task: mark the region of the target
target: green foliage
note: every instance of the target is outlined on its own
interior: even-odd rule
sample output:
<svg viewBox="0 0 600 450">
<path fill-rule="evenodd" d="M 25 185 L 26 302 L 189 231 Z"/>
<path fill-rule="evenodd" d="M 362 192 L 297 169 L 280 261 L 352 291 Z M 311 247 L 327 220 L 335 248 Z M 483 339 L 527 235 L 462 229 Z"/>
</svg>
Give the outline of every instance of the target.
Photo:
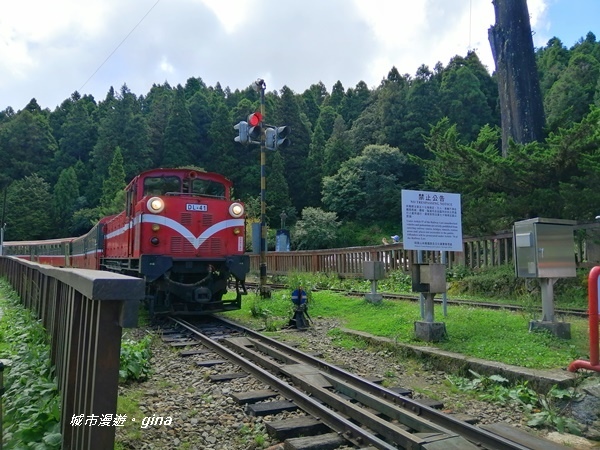
<svg viewBox="0 0 600 450">
<path fill-rule="evenodd" d="M 54 188 L 53 197 L 53 217 L 59 230 L 59 235 L 54 237 L 65 237 L 70 235 L 69 232 L 73 222 L 73 214 L 75 210 L 79 196 L 79 185 L 74 167 L 70 167 L 62 171 Z"/>
<path fill-rule="evenodd" d="M 579 435 L 581 431 L 577 422 L 563 414 L 559 405 L 571 400 L 575 400 L 579 397 L 574 388 L 560 389 L 554 386 L 545 394 L 540 394 L 529 387 L 527 382 L 509 384 L 507 379 L 498 375 L 485 376 L 469 369 L 469 373 L 474 377 L 470 379 L 451 375 L 446 376 L 450 383 L 462 391 L 475 393 L 481 400 L 498 403 L 504 405 L 517 407 L 527 413 L 529 417 L 527 424 L 532 427 L 545 427 L 557 430 L 562 433 L 567 432 Z"/>
<path fill-rule="evenodd" d="M 470 269 L 464 266 L 458 266 L 454 269 L 447 272 L 447 277 L 449 284 L 448 294 L 452 296 L 465 297 L 463 296 L 483 298 L 490 300 L 500 300 L 514 304 L 521 304 L 528 308 L 540 303 L 541 294 L 539 280 L 522 278 L 517 277 L 514 272 L 514 266 L 509 265 L 491 266 L 475 270 Z M 587 277 L 589 270 L 582 269 L 577 272 L 577 277 L 558 279 L 554 287 L 554 300 L 558 306 L 567 308 L 585 308 L 587 304 Z"/>
<path fill-rule="evenodd" d="M 311 274 L 303 272 L 289 272 L 286 277 L 286 285 L 290 292 L 296 289 L 301 288 L 306 292 L 307 296 L 307 301 L 312 304 L 313 296 L 313 285 L 312 280 L 313 278 Z"/>
<path fill-rule="evenodd" d="M 458 269 L 460 274 L 460 278 L 452 276 L 450 288 L 447 294 L 454 295 L 468 294 L 474 296 L 493 297 L 506 298 L 523 296 L 527 293 L 526 280 L 522 278 L 517 278 L 514 272 L 514 267 L 508 265 L 483 268 L 471 274 L 465 269 Z"/>
<path fill-rule="evenodd" d="M 36 174 L 32 174 L 12 183 L 8 188 L 6 202 L 6 215 L 5 220 L 7 224 L 5 240 L 24 240 L 47 239 L 52 238 L 52 227 L 51 212 L 52 198 L 50 186 L 45 180 Z"/>
<path fill-rule="evenodd" d="M 116 147 L 112 161 L 108 173 L 108 177 L 103 181 L 102 195 L 100 202 L 102 216 L 112 215 L 123 211 L 125 203 L 125 199 L 124 188 L 126 187 L 125 176 L 122 153 L 120 147 Z"/>
<path fill-rule="evenodd" d="M 289 126 L 292 131 L 291 140 L 292 144 L 282 152 L 286 177 L 291 198 L 292 206 L 298 211 L 302 211 L 309 203 L 309 199 L 304 196 L 306 180 L 308 180 L 311 169 L 307 163 L 310 145 L 311 127 L 306 117 L 301 111 L 300 104 L 296 96 L 292 90 L 285 85 L 281 90 L 279 99 L 274 98 L 273 110 L 275 111 L 273 123 Z"/>
<path fill-rule="evenodd" d="M 391 217 L 400 218 L 401 190 L 411 184 L 411 173 L 407 157 L 399 149 L 384 145 L 368 145 L 361 154 L 342 163 L 338 172 L 334 176 L 323 177 L 323 203 L 329 210 L 334 211 L 341 217 L 369 223 L 380 221 L 387 221 Z"/>
<path fill-rule="evenodd" d="M 78 163 L 83 165 L 88 158 L 97 138 L 97 124 L 92 116 L 97 107 L 92 97 L 87 96 L 83 98 L 74 94 L 67 100 L 49 117 L 55 137 L 59 144 L 55 159 L 57 166 L 57 173 L 74 166 Z M 80 182 L 86 183 L 90 175 L 79 178 Z"/>
<path fill-rule="evenodd" d="M 45 331 L 41 325 L 29 311 L 22 308 L 16 295 L 5 280 L 0 280 L 0 290 L 1 296 L 9 299 L 1 303 L 3 314 L 0 324 L 0 335 L 4 344 L 0 349 L 0 357 L 11 361 L 11 366 L 4 371 L 4 385 L 6 390 L 2 398 L 4 409 L 3 425 L 4 431 L 3 441 L 6 448 L 57 449 L 61 448 L 60 419 L 60 401 L 54 369 L 50 364 L 50 349 L 47 343 Z"/>
<path fill-rule="evenodd" d="M 448 68 L 443 74 L 440 88 L 441 102 L 441 108 L 444 114 L 451 122 L 456 124 L 461 135 L 468 141 L 474 140 L 483 126 L 497 124 L 493 119 L 492 111 L 485 95 L 481 88 L 479 79 L 465 62 L 463 58 L 455 57 L 450 63 Z"/>
<path fill-rule="evenodd" d="M 362 80 L 352 89 L 337 81 L 330 91 L 319 81 L 298 95 L 288 88 L 264 93 L 268 123 L 292 127 L 292 146 L 268 157 L 266 186 L 269 227 L 277 226 L 282 208 L 292 217 L 308 206 L 334 212 L 345 223 L 355 221 L 361 229 L 399 227 L 401 188 L 461 193 L 464 234 L 473 235 L 508 229 L 514 221 L 529 217 L 553 217 L 587 221 L 595 218 L 600 191 L 594 188 L 600 181 L 598 110 L 600 106 L 600 44 L 591 32 L 569 50 L 555 37 L 536 52 L 549 134 L 547 141 L 523 145 L 511 144 L 504 158 L 500 152 L 498 85 L 474 52 L 454 56 L 446 67 L 439 63 L 431 69 L 423 64 L 412 77 L 392 67 L 379 85 L 370 89 Z M 233 125 L 260 107 L 260 95 L 249 86 L 241 90 L 206 85 L 200 78 L 192 77 L 183 86 L 172 87 L 167 83 L 153 85 L 149 92 L 137 96 L 124 84 L 118 91 L 111 87 L 102 101 L 75 93 L 53 111 L 41 108 L 34 99 L 18 113 L 10 107 L 0 113 L 0 158 L 3 162 L 0 188 L 36 174 L 55 188 L 52 218 L 45 217 L 47 208 L 13 208 L 15 201 L 7 201 L 7 239 L 31 239 L 83 233 L 106 211 L 120 210 L 124 200 L 113 196 L 119 191 L 109 170 L 116 149 L 120 148 L 125 183 L 140 172 L 154 167 L 198 165 L 225 175 L 233 181 L 238 199 L 247 202 L 258 194 L 260 186 L 259 148 L 235 146 Z M 358 232 L 319 242 L 318 246 L 362 245 L 370 240 Z M 57 183 L 60 173 L 74 167 L 79 193 L 71 175 Z M 37 190 L 25 190 L 20 197 L 30 199 L 41 198 Z M 311 240 L 302 242 L 303 248 L 313 248 Z"/>
<path fill-rule="evenodd" d="M 9 180 L 16 181 L 36 173 L 41 177 L 54 183 L 58 173 L 54 173 L 51 163 L 53 157 L 57 149 L 57 143 L 48 122 L 48 118 L 33 99 L 25 109 L 12 116 L 10 120 L 0 127 L 0 154 L 2 161 L 2 172 Z"/>
<path fill-rule="evenodd" d="M 264 325 L 263 327 L 265 331 L 275 331 L 276 327 L 272 319 L 273 319 L 272 313 L 268 306 L 270 302 L 260 297 L 261 296 L 257 293 L 254 298 L 251 302 L 250 311 L 252 318 L 257 319 L 262 321 Z"/>
<path fill-rule="evenodd" d="M 280 152 L 275 152 L 270 159 L 271 163 L 271 170 L 269 180 L 269 192 L 268 201 L 266 205 L 266 212 L 269 223 L 275 225 L 280 223 L 280 215 L 282 211 L 289 211 L 292 207 L 289 195 L 289 191 L 287 182 L 285 178 L 283 159 Z"/>
<path fill-rule="evenodd" d="M 324 273 L 317 273 L 315 274 L 311 274 L 305 278 L 303 278 L 302 283 L 308 288 L 306 289 L 319 290 L 336 289 L 341 287 L 343 281 L 336 274 Z M 289 286 L 289 282 L 287 278 L 282 281 Z M 352 287 L 356 287 L 356 281 L 352 281 Z"/>
<path fill-rule="evenodd" d="M 273 292 L 270 298 L 262 298 L 258 293 L 250 300 L 243 302 L 243 311 L 235 311 L 227 314 L 233 318 L 243 316 L 258 327 L 262 328 L 266 331 L 274 331 L 280 328 L 287 326 L 290 318 L 293 305 L 291 301 L 291 291 L 277 291 Z"/>
<path fill-rule="evenodd" d="M 342 164 L 354 155 L 352 143 L 343 118 L 339 114 L 335 120 L 332 133 L 325 146 L 324 151 L 323 174 L 327 176 L 334 175 L 339 169 Z"/>
<path fill-rule="evenodd" d="M 378 282 L 378 290 L 386 292 L 411 292 L 412 288 L 412 279 L 411 275 L 401 270 L 396 270 L 388 273 L 385 279 Z"/>
<path fill-rule="evenodd" d="M 80 236 L 88 232 L 98 221 L 102 217 L 100 211 L 100 207 L 96 208 L 83 208 L 76 211 L 73 215 L 73 221 L 72 225 L 70 229 L 72 236 Z"/>
<path fill-rule="evenodd" d="M 244 448 L 263 448 L 266 440 L 266 432 L 265 427 L 263 423 L 257 422 L 251 428 L 246 424 L 244 424 L 239 428 L 238 433 L 240 445 L 244 446 Z"/>
<path fill-rule="evenodd" d="M 461 280 L 465 278 L 474 274 L 474 270 L 465 265 L 456 265 L 446 269 L 446 276 L 449 281 L 456 280 Z"/>
<path fill-rule="evenodd" d="M 390 217 L 387 221 L 381 221 L 376 223 L 370 224 L 361 223 L 353 221 L 346 221 L 342 222 L 339 228 L 337 247 L 368 246 L 381 245 L 384 237 L 389 240 L 390 236 L 398 233 L 398 223 L 394 218 Z"/>
<path fill-rule="evenodd" d="M 576 52 L 571 58 L 566 68 L 560 75 L 558 79 L 551 87 L 545 99 L 545 107 L 548 125 L 551 130 L 557 130 L 561 127 L 566 127 L 581 121 L 589 111 L 589 107 L 593 102 L 597 83 L 600 76 L 600 62 L 594 56 Z"/>
<path fill-rule="evenodd" d="M 468 234 L 486 233 L 510 228 L 514 222 L 525 217 L 551 217 L 590 220 L 594 217 L 594 199 L 599 195 L 590 187 L 598 182 L 599 157 L 597 151 L 600 135 L 596 126 L 600 113 L 596 107 L 590 113 L 569 128 L 550 135 L 546 142 L 523 145 L 510 144 L 506 158 L 500 155 L 497 130 L 487 127 L 482 128 L 476 140 L 467 145 L 461 143 L 461 137 L 456 128 L 448 119 L 444 119 L 434 126 L 426 142 L 427 149 L 436 157 L 431 160 L 412 158 L 417 163 L 425 166 L 426 173 L 425 186 L 432 190 L 461 193 L 463 220 L 463 231 Z"/>
<path fill-rule="evenodd" d="M 540 85 L 542 93 L 545 96 L 549 90 L 564 70 L 568 63 L 569 57 L 569 52 L 560 39 L 554 37 L 548 41 L 546 46 L 537 50 L 536 55 L 538 69 L 540 77 Z"/>
<path fill-rule="evenodd" d="M 326 248 L 337 240 L 337 230 L 339 226 L 336 213 L 330 212 L 326 212 L 317 208 L 307 207 L 302 212 L 302 218 L 296 224 L 291 234 L 292 243 L 297 250 Z"/>
<path fill-rule="evenodd" d="M 538 397 L 538 403 L 526 407 L 530 415 L 530 419 L 527 424 L 532 427 L 547 427 L 556 429 L 561 433 L 567 432 L 578 435 L 581 434 L 579 424 L 574 420 L 564 415 L 560 404 L 564 405 L 565 401 L 577 400 L 578 396 L 572 388 L 566 389 L 560 389 L 555 386 L 545 395 L 540 394 Z"/>
<path fill-rule="evenodd" d="M 196 132 L 190 112 L 187 106 L 183 87 L 178 85 L 175 96 L 173 100 L 167 124 L 164 131 L 164 148 L 160 160 L 160 167 L 176 167 L 189 164 L 193 159 L 194 149 L 196 146 L 195 140 L 196 136 Z"/>
<path fill-rule="evenodd" d="M 151 366 L 150 362 L 151 356 L 151 349 L 152 335 L 146 335 L 145 337 L 137 341 L 130 339 L 124 339 L 121 344 L 119 377 L 120 382 L 137 381 L 143 381 L 147 379 L 151 372 Z"/>
</svg>

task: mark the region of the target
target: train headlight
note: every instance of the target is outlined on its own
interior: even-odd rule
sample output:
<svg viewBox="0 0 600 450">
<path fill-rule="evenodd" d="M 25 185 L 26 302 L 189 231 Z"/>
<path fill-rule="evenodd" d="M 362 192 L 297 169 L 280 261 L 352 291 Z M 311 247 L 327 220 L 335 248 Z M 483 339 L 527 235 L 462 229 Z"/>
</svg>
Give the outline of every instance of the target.
<svg viewBox="0 0 600 450">
<path fill-rule="evenodd" d="M 229 208 L 229 212 L 232 217 L 237 218 L 241 217 L 244 213 L 244 208 L 242 204 L 238 203 L 232 203 Z"/>
<path fill-rule="evenodd" d="M 157 197 L 153 197 L 148 200 L 147 205 L 148 210 L 152 213 L 156 214 L 162 212 L 164 208 L 164 202 L 161 198 Z"/>
</svg>

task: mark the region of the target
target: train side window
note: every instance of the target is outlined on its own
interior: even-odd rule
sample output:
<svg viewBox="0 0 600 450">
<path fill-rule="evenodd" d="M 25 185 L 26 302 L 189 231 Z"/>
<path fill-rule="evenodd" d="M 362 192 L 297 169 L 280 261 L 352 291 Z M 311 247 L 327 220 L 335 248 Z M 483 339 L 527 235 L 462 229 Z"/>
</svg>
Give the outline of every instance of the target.
<svg viewBox="0 0 600 450">
<path fill-rule="evenodd" d="M 134 192 L 130 190 L 131 191 L 127 191 L 126 206 L 126 214 L 128 218 L 132 215 L 133 211 L 134 196 Z"/>
<path fill-rule="evenodd" d="M 164 177 L 148 177 L 144 179 L 144 196 L 153 195 L 164 195 L 170 192 L 181 193 L 181 181 L 179 177 L 173 176 L 166 176 Z"/>
</svg>

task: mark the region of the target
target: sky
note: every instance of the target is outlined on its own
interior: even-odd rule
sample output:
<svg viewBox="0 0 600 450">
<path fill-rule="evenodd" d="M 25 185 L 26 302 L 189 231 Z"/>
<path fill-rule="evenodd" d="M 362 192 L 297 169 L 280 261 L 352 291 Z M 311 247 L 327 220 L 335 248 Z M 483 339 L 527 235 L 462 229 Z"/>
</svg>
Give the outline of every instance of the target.
<svg viewBox="0 0 600 450">
<path fill-rule="evenodd" d="M 375 88 L 394 66 L 402 73 L 413 75 L 422 63 L 432 68 L 439 61 L 445 66 L 454 55 L 464 56 L 473 49 L 492 73 L 494 66 L 487 34 L 495 19 L 492 0 L 124 0 L 3 0 L 0 4 L 0 112 L 10 106 L 16 111 L 23 109 L 33 97 L 42 108 L 53 110 L 76 91 L 102 102 L 111 86 L 119 91 L 124 84 L 136 95 L 146 95 L 154 84 L 184 85 L 190 77 L 200 77 L 208 87 L 220 83 L 223 88 L 244 89 L 260 78 L 264 80 L 267 91 L 278 91 L 285 85 L 298 93 L 321 81 L 329 91 L 338 80 L 347 89 L 362 81 Z M 600 0 L 528 0 L 535 48 L 544 46 L 551 37 L 558 37 L 568 49 L 591 30 L 600 40 Z"/>
</svg>

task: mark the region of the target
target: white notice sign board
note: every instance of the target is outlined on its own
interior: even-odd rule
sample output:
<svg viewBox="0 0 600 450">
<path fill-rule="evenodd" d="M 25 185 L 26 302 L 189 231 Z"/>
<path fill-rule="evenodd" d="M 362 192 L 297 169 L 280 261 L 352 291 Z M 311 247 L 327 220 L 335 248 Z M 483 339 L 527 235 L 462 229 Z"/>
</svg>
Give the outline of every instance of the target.
<svg viewBox="0 0 600 450">
<path fill-rule="evenodd" d="M 402 190 L 402 206 L 403 238 L 404 248 L 410 250 L 463 251 L 460 194 L 445 193 L 422 191 Z"/>
</svg>

